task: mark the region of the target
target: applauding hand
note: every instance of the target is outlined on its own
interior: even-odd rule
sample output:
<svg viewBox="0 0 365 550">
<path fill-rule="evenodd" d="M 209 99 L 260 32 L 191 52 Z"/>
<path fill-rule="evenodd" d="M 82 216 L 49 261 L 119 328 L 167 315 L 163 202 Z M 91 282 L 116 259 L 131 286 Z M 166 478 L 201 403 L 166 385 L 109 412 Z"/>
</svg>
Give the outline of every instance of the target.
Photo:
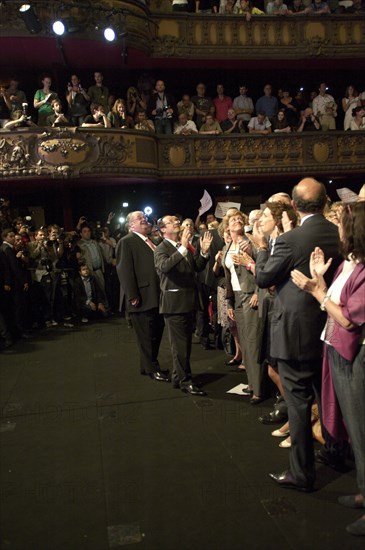
<svg viewBox="0 0 365 550">
<path fill-rule="evenodd" d="M 332 262 L 332 257 L 325 264 L 325 259 L 324 252 L 317 246 L 311 254 L 310 261 L 310 271 L 313 278 L 317 274 L 322 276 L 326 273 Z"/>
<path fill-rule="evenodd" d="M 203 236 L 203 237 L 200 238 L 200 246 L 202 254 L 207 254 L 211 245 L 213 238 L 213 237 L 209 231 L 206 231 Z"/>
</svg>

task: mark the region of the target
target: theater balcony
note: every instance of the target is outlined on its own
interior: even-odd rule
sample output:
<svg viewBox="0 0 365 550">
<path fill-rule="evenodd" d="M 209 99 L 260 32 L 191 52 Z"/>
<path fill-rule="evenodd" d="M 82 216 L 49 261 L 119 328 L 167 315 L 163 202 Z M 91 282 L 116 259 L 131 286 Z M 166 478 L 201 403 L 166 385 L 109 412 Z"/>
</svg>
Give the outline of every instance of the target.
<svg viewBox="0 0 365 550">
<path fill-rule="evenodd" d="M 203 59 L 211 59 L 264 60 L 292 59 L 297 60 L 323 58 L 350 59 L 363 58 L 365 47 L 365 16 L 351 15 L 333 15 L 325 17 L 311 16 L 299 17 L 287 16 L 283 17 L 253 16 L 250 22 L 236 15 L 215 15 L 201 16 L 194 14 L 178 15 L 170 13 L 154 13 L 152 18 L 156 25 L 156 35 L 152 43 L 152 57 Z"/>
<path fill-rule="evenodd" d="M 67 180 L 77 185 L 93 180 L 98 182 L 118 185 L 132 181 L 151 182 L 185 181 L 194 185 L 195 179 L 222 182 L 226 179 L 243 184 L 264 178 L 282 178 L 308 174 L 319 177 L 328 176 L 348 176 L 365 173 L 365 132 L 327 132 L 262 135 L 222 136 L 160 136 L 134 131 L 67 129 L 31 130 L 27 129 L 16 132 L 3 132 L 1 136 L 0 157 L 0 176 L 3 185 L 27 185 L 36 179 L 40 181 L 48 180 L 47 186 L 52 190 L 52 181 Z"/>
<path fill-rule="evenodd" d="M 20 12 L 21 1 L 0 2 L 0 28 L 2 36 L 2 60 L 5 65 L 17 64 L 21 54 L 36 67 L 56 62 L 74 67 L 85 66 L 91 59 L 102 66 L 116 67 L 121 65 L 121 54 L 125 63 L 128 49 L 128 66 L 151 67 L 167 67 L 169 60 L 207 61 L 213 63 L 219 60 L 231 60 L 244 63 L 261 60 L 269 64 L 271 60 L 351 60 L 362 60 L 365 48 L 365 16 L 353 14 L 323 16 L 283 17 L 253 16 L 249 22 L 237 15 L 207 15 L 172 13 L 169 0 L 152 0 L 149 4 L 142 0 L 103 0 L 99 2 L 66 0 L 59 2 L 52 0 L 33 0 L 30 5 L 34 15 L 32 21 Z M 65 23 L 66 31 L 62 37 L 55 37 L 51 23 L 58 19 Z M 103 29 L 107 26 L 113 27 L 116 33 L 116 40 L 111 44 L 106 43 L 103 37 Z"/>
</svg>

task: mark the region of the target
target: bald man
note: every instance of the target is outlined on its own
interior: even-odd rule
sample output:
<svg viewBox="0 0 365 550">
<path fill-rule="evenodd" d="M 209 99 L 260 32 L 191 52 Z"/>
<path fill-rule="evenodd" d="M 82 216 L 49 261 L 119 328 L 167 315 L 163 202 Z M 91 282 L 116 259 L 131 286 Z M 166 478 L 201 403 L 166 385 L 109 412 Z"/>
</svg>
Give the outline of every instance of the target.
<svg viewBox="0 0 365 550">
<path fill-rule="evenodd" d="M 276 287 L 271 326 L 271 344 L 270 355 L 277 358 L 280 376 L 284 389 L 288 410 L 291 441 L 290 468 L 279 474 L 270 474 L 271 478 L 282 487 L 306 491 L 312 490 L 315 479 L 314 455 L 311 424 L 311 407 L 315 398 L 320 405 L 321 385 L 322 344 L 320 337 L 327 317 L 312 296 L 296 287 L 291 280 L 290 274 L 293 269 L 297 269 L 310 278 L 309 264 L 310 256 L 315 247 L 319 246 L 324 252 L 326 259 L 333 257 L 332 264 L 326 275 L 327 283 L 332 280 L 334 272 L 341 260 L 338 252 L 339 244 L 338 228 L 323 217 L 323 211 L 326 204 L 326 188 L 313 178 L 304 178 L 293 189 L 293 205 L 300 217 L 300 226 L 278 237 L 272 256 L 264 247 L 259 250 L 256 262 L 256 279 L 260 288 Z"/>
<path fill-rule="evenodd" d="M 129 233 L 119 241 L 116 248 L 117 272 L 121 287 L 125 297 L 125 307 L 130 316 L 135 333 L 140 357 L 140 373 L 160 382 L 169 382 L 167 375 L 161 371 L 158 359 L 159 348 L 164 328 L 164 321 L 158 310 L 160 297 L 159 280 L 154 265 L 154 251 L 156 247 L 149 237 L 150 226 L 144 213 L 140 211 L 135 211 L 128 214 L 127 219 Z"/>
</svg>

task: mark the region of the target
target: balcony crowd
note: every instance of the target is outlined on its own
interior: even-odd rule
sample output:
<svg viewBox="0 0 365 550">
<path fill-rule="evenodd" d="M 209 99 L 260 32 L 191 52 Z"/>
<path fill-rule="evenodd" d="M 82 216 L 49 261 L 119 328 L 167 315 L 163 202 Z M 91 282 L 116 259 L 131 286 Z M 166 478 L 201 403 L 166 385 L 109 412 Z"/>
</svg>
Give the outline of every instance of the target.
<svg viewBox="0 0 365 550">
<path fill-rule="evenodd" d="M 330 0 L 326 1 L 318 0 L 293 0 L 287 4 L 282 0 L 185 0 L 172 0 L 172 10 L 175 12 L 194 12 L 201 15 L 218 14 L 235 15 L 242 16 L 248 21 L 254 16 L 261 16 L 265 15 L 276 16 L 306 16 L 304 15 L 316 16 L 336 14 L 365 14 L 365 9 L 361 0 Z"/>
<path fill-rule="evenodd" d="M 237 83 L 237 95 L 227 96 L 223 83 L 215 84 L 215 94 L 211 98 L 207 93 L 207 86 L 202 82 L 197 83 L 194 93 L 188 90 L 178 98 L 167 89 L 163 80 L 154 81 L 150 78 L 141 77 L 136 86 L 129 86 L 125 98 L 117 97 L 111 93 L 100 70 L 94 73 L 94 83 L 85 89 L 76 73 L 71 75 L 65 93 L 53 89 L 52 78 L 48 75 L 41 76 L 41 87 L 35 91 L 33 104 L 29 105 L 26 95 L 19 87 L 19 79 L 11 79 L 8 86 L 0 88 L 0 123 L 4 131 L 14 131 L 27 127 L 78 127 L 100 129 L 110 128 L 123 130 L 130 129 L 160 134 L 194 135 L 198 134 L 261 134 L 311 131 L 348 130 L 365 130 L 365 91 L 360 91 L 351 83 L 344 88 L 342 97 L 335 97 L 325 82 L 318 83 L 318 89 L 305 94 L 302 88 L 294 93 L 285 85 L 275 91 L 269 82 L 262 90 L 254 90 L 254 101 L 246 83 Z"/>
</svg>

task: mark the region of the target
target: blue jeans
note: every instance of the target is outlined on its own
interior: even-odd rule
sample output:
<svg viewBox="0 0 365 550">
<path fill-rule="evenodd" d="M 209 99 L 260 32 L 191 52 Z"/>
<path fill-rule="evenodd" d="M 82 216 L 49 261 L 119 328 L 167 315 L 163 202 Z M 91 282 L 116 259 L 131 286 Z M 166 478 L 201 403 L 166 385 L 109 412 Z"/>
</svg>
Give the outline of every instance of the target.
<svg viewBox="0 0 365 550">
<path fill-rule="evenodd" d="M 361 493 L 365 498 L 365 344 L 359 347 L 359 351 L 353 362 L 344 359 L 332 346 L 328 346 L 328 355 L 331 368 L 334 387 L 349 436 L 354 454 L 357 473 L 357 484 Z"/>
</svg>

